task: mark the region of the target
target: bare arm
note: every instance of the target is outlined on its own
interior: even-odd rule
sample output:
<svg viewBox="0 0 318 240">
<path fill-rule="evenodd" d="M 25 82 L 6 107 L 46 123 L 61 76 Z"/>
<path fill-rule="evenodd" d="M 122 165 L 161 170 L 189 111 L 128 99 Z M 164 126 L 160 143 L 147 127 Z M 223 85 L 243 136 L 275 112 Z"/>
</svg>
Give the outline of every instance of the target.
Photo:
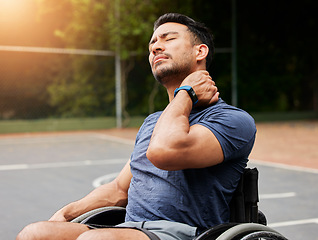
<svg viewBox="0 0 318 240">
<path fill-rule="evenodd" d="M 67 205 L 55 213 L 50 219 L 50 221 L 69 221 L 79 216 L 84 213 L 97 208 L 108 206 L 121 206 L 125 207 L 127 203 L 128 193 L 130 182 L 132 175 L 130 171 L 130 159 L 124 167 L 115 180 L 109 183 L 102 185 L 91 192 L 83 198 L 77 201 L 71 203 Z"/>
<path fill-rule="evenodd" d="M 164 111 L 158 121 L 153 132 L 152 138 L 147 153 L 148 158 L 156 167 L 166 170 L 178 170 L 190 168 L 201 168 L 215 165 L 222 162 L 224 157 L 222 149 L 217 139 L 211 131 L 202 125 L 197 124 L 190 127 L 189 122 L 189 116 L 192 109 L 192 102 L 186 91 L 180 91 L 177 95 L 171 102 Z M 214 85 L 214 83 L 206 71 L 198 71 L 188 76 L 181 85 L 191 85 L 199 98 L 198 106 L 206 106 L 217 101 L 218 97 L 217 89 Z"/>
</svg>

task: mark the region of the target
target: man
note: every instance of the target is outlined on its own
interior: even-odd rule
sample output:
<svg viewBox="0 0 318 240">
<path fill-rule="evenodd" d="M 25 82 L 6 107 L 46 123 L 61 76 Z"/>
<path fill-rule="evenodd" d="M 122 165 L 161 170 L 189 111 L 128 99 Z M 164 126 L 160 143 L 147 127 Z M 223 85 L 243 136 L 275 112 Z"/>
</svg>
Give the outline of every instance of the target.
<svg viewBox="0 0 318 240">
<path fill-rule="evenodd" d="M 229 210 L 228 205 L 243 170 L 246 166 L 248 156 L 253 146 L 256 131 L 254 121 L 246 112 L 228 105 L 220 99 L 214 82 L 206 70 L 212 59 L 213 43 L 211 35 L 203 25 L 183 15 L 177 14 L 165 14 L 156 21 L 153 34 L 149 43 L 149 61 L 154 76 L 167 90 L 170 102 L 164 111 L 152 114 L 146 118 L 137 135 L 135 147 L 130 160 L 115 180 L 94 190 L 81 200 L 71 203 L 55 213 L 49 221 L 29 225 L 18 235 L 17 239 L 129 239 L 159 239 L 163 240 L 182 239 L 191 239 L 202 230 L 229 220 Z M 67 222 L 90 210 L 104 206 L 125 206 L 127 211 L 125 223 L 118 225 L 122 228 L 102 228 L 91 230 L 92 226 Z"/>
</svg>

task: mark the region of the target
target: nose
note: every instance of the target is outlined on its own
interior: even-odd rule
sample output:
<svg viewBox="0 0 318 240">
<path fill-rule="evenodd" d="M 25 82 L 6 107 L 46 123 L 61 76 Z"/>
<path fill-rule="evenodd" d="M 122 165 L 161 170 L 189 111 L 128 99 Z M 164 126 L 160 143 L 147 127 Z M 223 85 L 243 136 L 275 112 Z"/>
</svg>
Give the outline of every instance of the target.
<svg viewBox="0 0 318 240">
<path fill-rule="evenodd" d="M 164 46 L 162 42 L 162 41 L 159 40 L 157 41 L 153 44 L 151 48 L 151 52 L 155 55 L 156 55 L 156 53 L 164 51 Z"/>
</svg>

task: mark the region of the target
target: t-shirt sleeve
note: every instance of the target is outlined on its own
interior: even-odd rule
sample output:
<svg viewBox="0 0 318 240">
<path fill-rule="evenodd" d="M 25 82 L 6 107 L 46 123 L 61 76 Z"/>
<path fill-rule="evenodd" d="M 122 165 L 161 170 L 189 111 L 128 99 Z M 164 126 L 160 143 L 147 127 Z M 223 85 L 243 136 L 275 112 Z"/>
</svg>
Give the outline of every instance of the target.
<svg viewBox="0 0 318 240">
<path fill-rule="evenodd" d="M 254 144 L 256 131 L 255 123 L 253 118 L 249 114 L 242 110 L 234 108 L 230 108 L 225 111 L 217 112 L 213 111 L 205 115 L 198 123 L 206 127 L 211 130 L 218 140 L 222 148 L 224 156 L 224 160 L 226 161 L 239 158 L 248 158 Z"/>
</svg>

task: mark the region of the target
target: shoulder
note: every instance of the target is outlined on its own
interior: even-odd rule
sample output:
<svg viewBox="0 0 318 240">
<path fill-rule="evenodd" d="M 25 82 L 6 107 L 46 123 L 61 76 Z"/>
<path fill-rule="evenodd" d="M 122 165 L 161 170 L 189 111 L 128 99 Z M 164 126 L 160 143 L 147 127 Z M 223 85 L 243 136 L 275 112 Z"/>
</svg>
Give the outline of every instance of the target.
<svg viewBox="0 0 318 240">
<path fill-rule="evenodd" d="M 215 135 L 219 142 L 223 150 L 225 158 L 226 159 L 232 158 L 234 156 L 245 155 L 250 152 L 253 145 L 255 139 L 256 129 L 255 122 L 252 116 L 245 111 L 236 107 L 226 104 L 221 98 L 216 104 L 200 111 L 200 114 L 199 112 L 193 115 L 194 118 L 192 123 L 202 125 L 210 130 Z"/>
<path fill-rule="evenodd" d="M 255 129 L 255 122 L 252 116 L 245 111 L 241 109 L 228 104 L 221 99 L 217 103 L 204 109 L 198 110 L 194 110 L 191 114 L 190 121 L 192 120 L 194 124 L 199 123 L 205 122 L 210 125 L 216 125 L 220 124 L 226 127 L 237 128 L 239 127 Z"/>
<path fill-rule="evenodd" d="M 159 112 L 155 112 L 147 116 L 144 121 L 142 125 L 142 126 L 144 125 L 151 124 L 155 124 L 158 120 L 162 113 L 162 111 L 157 111 Z"/>
<path fill-rule="evenodd" d="M 162 111 L 158 111 L 158 112 L 153 113 L 149 115 L 149 116 L 144 119 L 144 121 L 139 130 L 136 137 L 136 141 L 138 141 L 142 135 L 149 135 L 151 136 L 153 130 L 155 125 L 157 122 L 162 113 Z"/>
</svg>

